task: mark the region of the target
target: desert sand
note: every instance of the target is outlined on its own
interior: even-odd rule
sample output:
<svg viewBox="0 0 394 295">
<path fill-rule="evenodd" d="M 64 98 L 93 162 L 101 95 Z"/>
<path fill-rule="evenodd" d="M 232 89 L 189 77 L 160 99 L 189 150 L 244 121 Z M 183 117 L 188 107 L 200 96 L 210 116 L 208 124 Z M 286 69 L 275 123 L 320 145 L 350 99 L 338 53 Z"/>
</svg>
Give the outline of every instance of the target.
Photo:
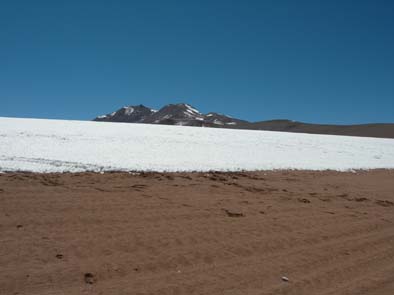
<svg viewBox="0 0 394 295">
<path fill-rule="evenodd" d="M 370 171 L 344 172 L 279 171 L 273 172 L 218 173 L 106 173 L 54 174 L 8 173 L 0 174 L 0 295 L 90 294 L 210 294 L 240 295 L 255 294 L 347 294 L 394 295 L 394 170 L 374 170 Z"/>
</svg>

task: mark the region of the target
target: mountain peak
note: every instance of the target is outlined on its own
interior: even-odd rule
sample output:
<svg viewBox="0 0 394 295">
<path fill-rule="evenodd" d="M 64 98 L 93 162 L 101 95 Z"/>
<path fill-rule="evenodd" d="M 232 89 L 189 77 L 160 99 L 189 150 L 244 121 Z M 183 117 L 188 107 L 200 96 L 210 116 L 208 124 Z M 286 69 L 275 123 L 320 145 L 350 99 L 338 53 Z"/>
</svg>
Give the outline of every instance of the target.
<svg viewBox="0 0 394 295">
<path fill-rule="evenodd" d="M 126 106 L 112 113 L 103 116 L 99 116 L 93 120 L 97 121 L 118 122 L 143 123 L 162 124 L 172 125 L 195 126 L 218 127 L 227 127 L 231 128 L 238 124 L 246 122 L 241 120 L 231 118 L 231 117 L 217 113 L 212 112 L 205 115 L 191 105 L 186 103 L 178 103 L 174 104 L 167 104 L 158 111 L 147 107 L 141 104 L 136 106 L 130 105 L 131 106 Z"/>
<path fill-rule="evenodd" d="M 170 104 L 166 105 L 152 115 L 145 119 L 143 123 L 151 123 L 160 124 L 177 125 L 201 126 L 200 122 L 204 120 L 204 116 L 196 109 L 189 105 L 185 103 L 180 103 L 176 104 Z"/>
<path fill-rule="evenodd" d="M 140 105 L 132 106 L 134 105 L 125 106 L 118 110 L 109 114 L 104 115 L 96 117 L 93 121 L 119 122 L 128 122 L 133 123 L 140 122 L 144 121 L 145 118 L 156 112 L 156 111 L 141 104 Z"/>
</svg>

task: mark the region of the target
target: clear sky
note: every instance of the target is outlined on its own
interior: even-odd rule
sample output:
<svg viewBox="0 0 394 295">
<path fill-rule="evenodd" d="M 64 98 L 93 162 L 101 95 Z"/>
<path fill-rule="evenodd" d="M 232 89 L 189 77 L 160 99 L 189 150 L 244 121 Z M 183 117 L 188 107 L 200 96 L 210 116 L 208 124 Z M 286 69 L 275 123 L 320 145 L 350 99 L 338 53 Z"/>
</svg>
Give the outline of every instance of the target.
<svg viewBox="0 0 394 295">
<path fill-rule="evenodd" d="M 394 1 L 388 0 L 353 1 L 281 0 L 196 1 L 148 0 L 135 1 L 129 0 L 70 0 L 66 1 L 40 0 L 1 0 L 0 5 L 0 116 L 72 119 L 87 120 L 101 114 L 110 112 L 125 105 L 142 104 L 156 108 L 168 103 L 188 102 L 203 112 L 218 111 L 232 116 L 254 121 L 281 118 L 319 123 L 341 123 L 394 122 Z"/>
</svg>

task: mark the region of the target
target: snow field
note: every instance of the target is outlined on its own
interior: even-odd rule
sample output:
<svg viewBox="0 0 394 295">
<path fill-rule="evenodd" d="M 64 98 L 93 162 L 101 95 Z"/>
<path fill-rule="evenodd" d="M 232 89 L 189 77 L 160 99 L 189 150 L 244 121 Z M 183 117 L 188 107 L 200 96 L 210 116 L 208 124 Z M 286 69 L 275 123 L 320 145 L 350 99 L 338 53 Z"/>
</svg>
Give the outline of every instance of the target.
<svg viewBox="0 0 394 295">
<path fill-rule="evenodd" d="M 63 172 L 102 171 L 211 171 L 267 170 L 278 169 L 339 170 L 385 168 L 394 168 L 394 139 L 386 139 L 323 135 L 262 131 L 236 130 L 209 128 L 141 124 L 33 119 L 0 118 L 0 171 Z"/>
</svg>

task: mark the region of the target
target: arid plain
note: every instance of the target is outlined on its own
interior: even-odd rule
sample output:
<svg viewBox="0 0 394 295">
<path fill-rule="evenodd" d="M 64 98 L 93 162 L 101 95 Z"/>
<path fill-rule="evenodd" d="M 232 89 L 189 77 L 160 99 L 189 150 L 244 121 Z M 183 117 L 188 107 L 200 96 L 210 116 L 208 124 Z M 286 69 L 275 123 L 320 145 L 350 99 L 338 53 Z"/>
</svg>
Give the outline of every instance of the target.
<svg viewBox="0 0 394 295">
<path fill-rule="evenodd" d="M 285 171 L 230 173 L 99 173 L 59 174 L 7 173 L 0 174 L 0 294 L 8 295 L 91 294 L 224 294 L 228 295 L 263 294 L 347 294 L 394 295 L 394 170 L 371 170 L 371 171 L 339 172 Z"/>
</svg>

